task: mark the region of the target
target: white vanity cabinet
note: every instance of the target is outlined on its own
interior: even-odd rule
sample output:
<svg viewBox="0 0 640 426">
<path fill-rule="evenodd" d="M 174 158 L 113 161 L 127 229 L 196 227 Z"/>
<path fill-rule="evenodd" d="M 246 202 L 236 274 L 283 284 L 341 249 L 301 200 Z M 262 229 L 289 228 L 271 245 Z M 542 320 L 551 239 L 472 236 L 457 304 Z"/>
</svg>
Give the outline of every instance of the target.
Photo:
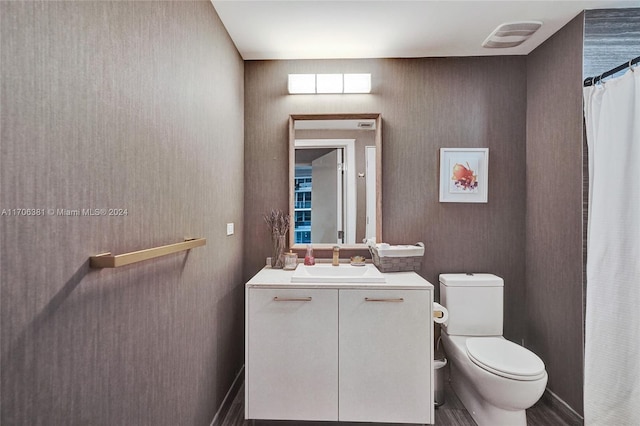
<svg viewBox="0 0 640 426">
<path fill-rule="evenodd" d="M 432 340 L 431 310 L 426 308 L 432 304 L 431 292 L 424 290 L 351 290 L 340 290 L 339 299 L 339 404 L 341 421 L 367 422 L 371 421 L 397 423 L 428 423 L 434 402 L 431 398 Z"/>
<path fill-rule="evenodd" d="M 264 269 L 247 283 L 246 300 L 245 389 L 245 419 L 411 423 L 430 424 L 434 420 L 433 387 L 433 325 L 432 318 L 433 286 L 413 272 L 386 274 L 387 282 L 383 284 L 290 284 L 291 271 Z"/>
<path fill-rule="evenodd" d="M 338 337 L 338 290 L 310 289 L 275 289 L 253 288 L 248 290 L 247 314 L 246 397 L 247 418 L 287 420 L 338 420 Z"/>
</svg>

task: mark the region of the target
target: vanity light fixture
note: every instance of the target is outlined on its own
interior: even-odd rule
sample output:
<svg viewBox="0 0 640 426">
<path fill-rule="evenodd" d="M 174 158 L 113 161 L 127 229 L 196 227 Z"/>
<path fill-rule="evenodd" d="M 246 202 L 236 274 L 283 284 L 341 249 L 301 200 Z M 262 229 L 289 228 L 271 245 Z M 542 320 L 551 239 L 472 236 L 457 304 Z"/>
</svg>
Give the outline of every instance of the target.
<svg viewBox="0 0 640 426">
<path fill-rule="evenodd" d="M 343 74 L 316 74 L 316 93 L 321 94 L 336 94 L 343 93 Z"/>
<path fill-rule="evenodd" d="M 340 94 L 371 93 L 371 73 L 358 73 L 356 74 L 288 74 L 288 90 L 290 94 Z"/>
<path fill-rule="evenodd" d="M 316 78 L 315 74 L 289 74 L 288 79 L 288 87 L 289 93 L 304 94 L 316 94 Z"/>
<path fill-rule="evenodd" d="M 371 73 L 359 73 L 357 74 L 344 74 L 344 93 L 371 93 Z"/>
</svg>

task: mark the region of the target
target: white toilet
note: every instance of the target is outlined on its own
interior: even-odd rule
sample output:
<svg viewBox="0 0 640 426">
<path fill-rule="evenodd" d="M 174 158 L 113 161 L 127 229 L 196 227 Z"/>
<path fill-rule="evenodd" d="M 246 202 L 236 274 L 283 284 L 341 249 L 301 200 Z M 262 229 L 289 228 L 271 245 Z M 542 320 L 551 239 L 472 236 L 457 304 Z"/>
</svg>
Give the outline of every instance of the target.
<svg viewBox="0 0 640 426">
<path fill-rule="evenodd" d="M 479 426 L 491 426 L 502 425 L 509 426 L 526 425 L 526 409 L 535 404 L 544 392 L 548 378 L 543 361 L 535 354 L 523 347 L 503 338 L 503 279 L 491 274 L 440 274 L 440 303 L 448 310 L 449 319 L 442 329 L 442 342 L 451 366 L 451 384 L 454 391 Z"/>
</svg>

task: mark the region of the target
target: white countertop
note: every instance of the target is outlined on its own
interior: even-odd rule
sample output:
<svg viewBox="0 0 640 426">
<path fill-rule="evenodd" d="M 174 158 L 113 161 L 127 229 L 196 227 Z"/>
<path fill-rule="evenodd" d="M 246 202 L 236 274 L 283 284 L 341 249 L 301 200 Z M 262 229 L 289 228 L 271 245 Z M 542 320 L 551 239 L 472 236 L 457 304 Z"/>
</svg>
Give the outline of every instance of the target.
<svg viewBox="0 0 640 426">
<path fill-rule="evenodd" d="M 415 290 L 426 289 L 433 289 L 433 285 L 416 273 L 414 272 L 395 272 L 383 273 L 386 279 L 386 283 L 291 283 L 291 277 L 294 271 L 292 270 L 274 269 L 265 267 L 246 283 L 246 288 L 325 288 L 348 289 L 411 289 Z"/>
</svg>

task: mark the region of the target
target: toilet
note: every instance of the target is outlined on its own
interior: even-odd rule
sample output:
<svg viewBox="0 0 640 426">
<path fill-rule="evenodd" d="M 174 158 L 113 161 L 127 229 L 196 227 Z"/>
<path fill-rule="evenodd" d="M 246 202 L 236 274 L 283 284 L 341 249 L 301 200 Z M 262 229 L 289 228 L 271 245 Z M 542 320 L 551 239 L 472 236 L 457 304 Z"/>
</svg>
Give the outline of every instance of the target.
<svg viewBox="0 0 640 426">
<path fill-rule="evenodd" d="M 450 364 L 450 381 L 454 391 L 479 426 L 509 426 L 526 425 L 526 410 L 538 401 L 545 389 L 548 377 L 543 361 L 531 351 L 503 338 L 503 279 L 491 274 L 441 274 L 439 278 L 440 284 L 440 302 L 449 312 L 448 321 L 442 325 L 442 342 Z"/>
</svg>

